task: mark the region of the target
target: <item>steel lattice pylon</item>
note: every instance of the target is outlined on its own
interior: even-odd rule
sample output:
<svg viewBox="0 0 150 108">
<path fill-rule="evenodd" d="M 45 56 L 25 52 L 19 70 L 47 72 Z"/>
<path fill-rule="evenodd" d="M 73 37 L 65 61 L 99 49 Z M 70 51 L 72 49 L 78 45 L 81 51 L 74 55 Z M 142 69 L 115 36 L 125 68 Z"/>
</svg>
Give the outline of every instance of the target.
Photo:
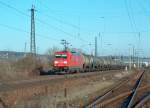
<svg viewBox="0 0 150 108">
<path fill-rule="evenodd" d="M 31 55 L 36 55 L 36 48 L 35 35 L 35 21 L 34 16 L 35 8 L 36 7 L 32 6 L 31 11 L 31 33 L 30 46 L 30 51 Z"/>
</svg>

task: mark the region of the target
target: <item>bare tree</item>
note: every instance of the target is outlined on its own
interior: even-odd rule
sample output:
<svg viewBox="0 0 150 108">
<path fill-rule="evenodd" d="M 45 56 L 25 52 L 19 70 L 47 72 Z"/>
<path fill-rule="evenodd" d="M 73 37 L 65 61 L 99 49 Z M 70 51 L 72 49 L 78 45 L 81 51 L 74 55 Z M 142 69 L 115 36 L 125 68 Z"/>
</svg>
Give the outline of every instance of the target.
<svg viewBox="0 0 150 108">
<path fill-rule="evenodd" d="M 62 50 L 61 49 L 55 46 L 53 46 L 53 47 L 48 49 L 46 53 L 47 54 L 51 56 L 53 56 L 55 52 Z"/>
</svg>

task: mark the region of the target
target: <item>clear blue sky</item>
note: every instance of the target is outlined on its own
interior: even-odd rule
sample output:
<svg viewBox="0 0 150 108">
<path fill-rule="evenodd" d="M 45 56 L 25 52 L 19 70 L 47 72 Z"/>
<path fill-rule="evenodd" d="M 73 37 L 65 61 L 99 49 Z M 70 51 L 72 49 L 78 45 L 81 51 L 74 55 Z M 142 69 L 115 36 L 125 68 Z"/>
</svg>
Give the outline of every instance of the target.
<svg viewBox="0 0 150 108">
<path fill-rule="evenodd" d="M 36 7 L 36 33 L 41 35 L 36 36 L 36 40 L 39 53 L 46 53 L 47 49 L 54 46 L 61 47 L 60 40 L 65 39 L 72 44 L 74 48 L 81 48 L 89 54 L 94 48 L 94 46 L 85 46 L 89 43 L 94 43 L 94 37 L 97 36 L 98 38 L 98 54 L 103 55 L 117 54 L 118 55 L 122 54 L 124 55 L 128 55 L 130 46 L 128 44 L 134 45 L 136 50 L 139 46 L 143 51 L 143 55 L 148 56 L 150 55 L 150 50 L 149 46 L 150 38 L 149 33 L 150 35 L 150 9 L 149 4 L 150 6 L 150 0 L 89 0 L 0 0 L 2 2 L 16 8 L 19 12 L 15 11 L 15 9 L 12 9 L 5 5 L 0 3 L 0 11 L 1 15 L 0 19 L 0 27 L 1 35 L 0 50 L 24 51 L 24 44 L 27 43 L 27 50 L 29 51 L 30 38 L 30 34 L 20 31 L 25 31 L 30 32 L 30 12 L 29 10 L 34 3 Z M 140 45 L 139 42 L 138 33 L 136 32 L 141 32 Z M 46 24 L 41 23 L 37 21 L 37 19 L 46 23 Z M 19 13 L 20 11 L 28 15 L 28 16 Z M 18 30 L 13 30 L 15 28 L 20 29 Z M 98 35 L 100 31 L 100 38 Z"/>
</svg>

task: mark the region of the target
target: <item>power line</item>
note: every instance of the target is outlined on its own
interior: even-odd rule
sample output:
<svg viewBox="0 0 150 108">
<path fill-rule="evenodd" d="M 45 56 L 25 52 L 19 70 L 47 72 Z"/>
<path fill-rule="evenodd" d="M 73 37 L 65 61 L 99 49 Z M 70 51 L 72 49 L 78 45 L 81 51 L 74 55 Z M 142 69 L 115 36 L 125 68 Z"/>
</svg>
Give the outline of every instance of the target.
<svg viewBox="0 0 150 108">
<path fill-rule="evenodd" d="M 49 26 L 55 30 L 59 31 L 65 34 L 70 37 L 71 36 L 73 38 L 80 40 L 84 42 L 89 42 L 85 40 L 80 37 L 78 38 L 76 38 L 76 36 L 61 29 L 48 23 L 46 23 L 46 22 L 39 19 L 36 19 L 38 22 L 46 25 Z"/>
<path fill-rule="evenodd" d="M 148 13 L 147 12 L 145 8 L 139 0 L 137 0 L 137 4 L 138 4 L 142 11 L 144 11 L 144 13 Z M 145 15 L 149 20 L 150 16 L 149 15 L 145 14 Z"/>
<path fill-rule="evenodd" d="M 58 22 L 69 26 L 76 29 L 78 29 L 80 28 L 76 25 L 69 23 L 65 21 L 61 20 L 60 19 L 53 16 L 49 15 L 39 12 L 37 13 L 39 13 L 45 16 L 45 17 L 50 18 Z"/>
<path fill-rule="evenodd" d="M 129 3 L 130 3 L 129 7 L 131 11 L 131 15 L 132 21 L 136 32 L 137 31 L 138 31 L 135 20 L 133 12 L 133 7 L 132 9 L 131 2 L 133 1 L 130 0 Z"/>
<path fill-rule="evenodd" d="M 19 28 L 13 27 L 8 25 L 2 24 L 0 24 L 0 26 L 5 28 L 17 31 L 25 33 L 31 33 L 29 32 Z"/>
<path fill-rule="evenodd" d="M 139 0 L 137 0 L 137 3 L 138 5 L 144 13 L 148 13 L 147 12 L 145 8 Z M 139 32 L 150 32 L 150 29 L 146 29 L 148 30 L 143 30 Z M 149 20 L 150 16 L 150 15 L 144 14 Z"/>
<path fill-rule="evenodd" d="M 79 26 L 77 26 L 73 24 L 70 24 L 71 23 L 66 22 L 59 19 L 55 17 L 48 15 L 45 14 L 45 16 L 49 17 L 48 17 L 57 21 L 61 23 L 63 23 L 73 27 L 77 29 L 79 29 L 80 32 L 80 23 Z M 53 14 L 56 13 L 46 5 L 43 4 L 43 2 L 39 1 L 41 4 L 43 4 L 44 7 L 47 8 L 48 10 L 52 11 Z M 80 37 L 80 34 L 78 34 L 78 38 L 80 38 L 80 40 L 85 41 Z M 121 32 L 119 32 L 119 35 Z M 118 19 L 118 16 L 117 16 Z M 131 21 L 131 22 L 133 22 Z M 42 13 L 43 14 L 43 13 Z M 122 16 L 122 15 L 121 15 Z M 132 16 L 131 16 L 132 17 Z M 132 19 L 132 18 L 131 19 Z M 135 24 L 136 25 L 136 24 Z M 134 27 L 133 27 L 134 28 Z M 116 33 L 117 33 L 117 32 Z M 122 32 L 123 33 L 123 32 Z M 130 32 L 131 33 L 131 32 Z"/>
<path fill-rule="evenodd" d="M 6 28 L 17 31 L 29 34 L 30 32 L 27 31 L 22 29 L 11 26 L 4 24 L 0 24 L 0 26 Z M 102 32 L 100 33 L 113 34 L 136 34 L 139 32 L 133 32 L 123 31 L 121 32 Z M 50 37 L 46 36 L 41 34 L 35 33 L 37 36 L 42 37 L 47 39 L 51 39 L 55 41 L 59 41 L 60 40 Z M 150 30 L 149 28 L 148 30 L 142 31 L 140 32 L 149 32 Z"/>
<path fill-rule="evenodd" d="M 41 13 L 42 14 L 47 17 L 59 22 L 63 24 L 65 24 L 72 27 L 73 28 L 78 29 L 80 32 L 80 23 L 79 26 L 76 25 L 62 20 L 53 16 L 48 15 Z M 52 11 L 53 14 L 55 12 L 51 10 L 51 8 L 50 10 L 46 4 L 45 6 L 40 0 L 39 2 L 44 5 L 43 6 L 44 7 L 48 8 L 47 9 Z M 78 35 L 78 39 L 85 42 L 89 42 L 81 38 L 79 34 Z M 39 11 L 38 13 L 40 13 Z"/>
<path fill-rule="evenodd" d="M 30 17 L 29 15 L 23 12 L 12 6 L 5 3 L 1 1 L 0 0 L 0 4 L 4 5 L 4 6 L 14 10 L 19 13 L 25 16 Z"/>
<path fill-rule="evenodd" d="M 13 27 L 8 25 L 0 24 L 0 26 L 8 29 L 13 30 L 24 33 L 29 34 L 31 33 L 27 31 L 19 28 Z M 46 36 L 36 33 L 35 32 L 36 36 L 40 37 L 51 40 L 58 41 L 60 40 Z"/>
<path fill-rule="evenodd" d="M 36 19 L 37 21 L 38 22 L 49 26 L 53 29 L 61 32 L 65 34 L 70 37 L 70 36 L 74 38 L 79 39 L 75 37 L 77 36 L 70 34 L 72 33 L 69 33 L 57 27 L 43 21 L 39 19 Z M 0 4 L 1 4 L 9 8 L 14 10 L 19 13 L 25 16 L 30 17 L 28 14 L 26 14 L 23 12 L 14 7 L 7 4 L 1 1 L 0 0 Z M 84 40 L 84 42 L 88 42 L 86 41 Z M 79 40 L 81 40 L 80 38 Z M 83 39 L 82 40 L 83 42 Z"/>
<path fill-rule="evenodd" d="M 60 31 L 68 36 L 70 36 L 74 37 L 75 36 L 71 34 L 61 29 L 60 29 L 57 27 L 45 22 L 46 21 L 39 20 L 41 19 L 36 19 L 39 23 L 44 24 L 51 27 L 55 30 Z"/>
<path fill-rule="evenodd" d="M 150 29 L 146 29 L 148 30 L 139 31 L 145 33 L 146 32 L 150 32 Z"/>
<path fill-rule="evenodd" d="M 114 32 L 100 32 L 103 34 L 137 34 L 138 32 L 127 31 L 123 31 L 117 32 L 118 31 Z"/>
<path fill-rule="evenodd" d="M 58 28 L 59 27 L 53 26 L 45 22 L 38 19 L 37 20 L 41 23 L 45 24 L 45 25 L 48 25 L 54 28 L 54 29 L 57 29 L 59 31 L 63 32 L 65 34 L 69 36 L 72 36 L 73 37 L 76 38 L 76 36 L 64 31 L 64 30 Z M 63 24 L 66 24 L 72 26 L 73 28 L 80 29 L 78 26 L 74 25 L 64 22 L 58 19 L 56 19 L 53 17 L 53 19 L 57 20 L 59 22 L 63 23 Z M 77 39 L 83 41 L 83 42 L 89 42 L 81 38 L 80 35 L 77 34 L 78 35 L 78 38 Z M 50 16 L 47 16 L 47 17 L 50 17 Z M 46 15 L 45 15 L 46 16 Z M 51 17 L 52 18 L 52 17 Z"/>
<path fill-rule="evenodd" d="M 80 37 L 78 38 L 76 38 L 76 36 L 72 34 L 61 29 L 46 22 L 39 19 L 36 19 L 38 22 L 46 25 L 49 27 L 49 26 L 55 30 L 59 31 L 65 34 L 69 37 L 71 36 L 73 38 L 80 40 L 84 42 L 89 42 L 85 40 Z"/>
<path fill-rule="evenodd" d="M 129 20 L 131 27 L 133 30 L 134 32 L 134 25 L 132 21 L 132 17 L 131 17 L 128 6 L 128 1 L 126 0 L 124 0 L 127 13 L 127 14 L 129 18 Z"/>
</svg>

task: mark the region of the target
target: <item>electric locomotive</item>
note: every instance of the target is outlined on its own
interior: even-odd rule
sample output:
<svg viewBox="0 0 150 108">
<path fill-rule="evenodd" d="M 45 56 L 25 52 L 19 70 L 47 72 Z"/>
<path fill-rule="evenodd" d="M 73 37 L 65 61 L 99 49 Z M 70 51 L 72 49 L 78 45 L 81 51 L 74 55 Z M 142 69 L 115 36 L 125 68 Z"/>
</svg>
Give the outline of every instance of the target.
<svg viewBox="0 0 150 108">
<path fill-rule="evenodd" d="M 80 52 L 74 51 L 58 51 L 60 52 L 55 52 L 54 57 L 55 55 L 53 62 L 53 69 L 57 71 L 63 71 L 68 72 L 72 73 L 70 72 L 80 71 L 82 68 L 84 61 L 83 56 Z"/>
<path fill-rule="evenodd" d="M 55 70 L 57 72 L 63 72 L 67 73 L 66 72 L 70 73 L 77 72 L 88 72 L 88 71 L 90 72 L 98 70 L 102 71 L 107 70 L 123 69 L 124 67 L 124 65 L 120 62 L 114 60 L 110 57 L 96 57 L 91 55 L 87 55 L 82 53 L 79 51 L 73 50 L 75 51 L 63 51 L 55 52 L 54 57 L 55 55 L 53 62 L 53 70 Z"/>
</svg>

